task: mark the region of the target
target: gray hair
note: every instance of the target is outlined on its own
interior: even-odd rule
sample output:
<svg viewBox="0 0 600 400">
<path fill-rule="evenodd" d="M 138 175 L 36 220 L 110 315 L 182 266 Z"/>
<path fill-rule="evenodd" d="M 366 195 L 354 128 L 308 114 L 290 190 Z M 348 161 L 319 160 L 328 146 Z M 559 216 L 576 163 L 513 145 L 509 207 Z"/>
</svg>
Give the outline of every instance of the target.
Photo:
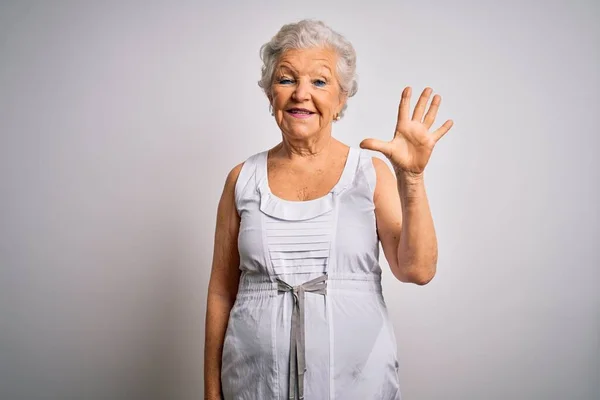
<svg viewBox="0 0 600 400">
<path fill-rule="evenodd" d="M 334 31 L 321 21 L 304 19 L 298 22 L 284 25 L 274 37 L 260 48 L 260 56 L 263 62 L 261 79 L 258 83 L 268 97 L 270 94 L 274 71 L 280 56 L 288 49 L 302 49 L 318 47 L 330 48 L 338 54 L 337 73 L 341 91 L 351 97 L 357 92 L 358 88 L 356 72 L 356 53 L 351 43 L 340 34 Z M 345 104 L 338 117 L 343 117 L 347 104 Z"/>
</svg>

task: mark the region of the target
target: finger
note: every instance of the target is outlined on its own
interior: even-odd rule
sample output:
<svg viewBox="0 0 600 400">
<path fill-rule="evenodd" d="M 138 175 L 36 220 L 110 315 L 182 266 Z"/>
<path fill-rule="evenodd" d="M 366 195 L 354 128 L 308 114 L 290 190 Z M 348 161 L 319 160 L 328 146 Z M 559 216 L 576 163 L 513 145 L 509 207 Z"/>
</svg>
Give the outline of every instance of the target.
<svg viewBox="0 0 600 400">
<path fill-rule="evenodd" d="M 424 113 L 430 96 L 432 91 L 431 87 L 426 87 L 421 94 L 415 107 L 413 114 L 412 120 L 415 120 L 421 122 Z"/>
<path fill-rule="evenodd" d="M 359 146 L 364 149 L 366 149 L 380 152 L 389 158 L 392 154 L 392 150 L 391 143 L 383 141 L 376 139 L 369 138 L 362 141 Z"/>
<path fill-rule="evenodd" d="M 448 132 L 453 125 L 453 121 L 448 119 L 445 123 L 432 134 L 436 142 Z"/>
<path fill-rule="evenodd" d="M 398 114 L 398 125 L 402 121 L 406 120 L 407 121 L 409 120 L 410 102 L 411 93 L 412 91 L 410 85 L 403 90 L 399 107 Z"/>
<path fill-rule="evenodd" d="M 437 94 L 433 97 L 433 99 L 429 108 L 424 118 L 423 122 L 425 126 L 429 129 L 433 124 L 437 115 L 438 110 L 441 103 L 441 96 Z"/>
</svg>

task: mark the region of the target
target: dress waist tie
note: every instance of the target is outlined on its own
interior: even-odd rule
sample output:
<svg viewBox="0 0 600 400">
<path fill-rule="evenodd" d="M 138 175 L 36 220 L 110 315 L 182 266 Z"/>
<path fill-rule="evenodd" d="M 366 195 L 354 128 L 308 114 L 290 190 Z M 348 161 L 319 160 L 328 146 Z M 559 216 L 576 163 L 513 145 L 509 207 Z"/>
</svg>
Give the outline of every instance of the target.
<svg viewBox="0 0 600 400">
<path fill-rule="evenodd" d="M 304 400 L 304 375 L 306 370 L 305 353 L 304 301 L 305 297 L 305 292 L 326 295 L 327 275 L 323 275 L 293 287 L 281 279 L 277 278 L 279 292 L 292 292 L 294 302 L 291 319 L 290 352 L 289 391 L 289 399 L 294 400 L 297 386 L 300 400 Z"/>
</svg>

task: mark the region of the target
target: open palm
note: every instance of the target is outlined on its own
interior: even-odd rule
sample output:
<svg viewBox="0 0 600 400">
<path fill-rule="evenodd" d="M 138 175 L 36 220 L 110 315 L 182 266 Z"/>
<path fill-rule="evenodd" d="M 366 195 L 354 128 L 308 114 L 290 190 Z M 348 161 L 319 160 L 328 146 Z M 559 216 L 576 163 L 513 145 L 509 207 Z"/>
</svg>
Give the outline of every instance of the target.
<svg viewBox="0 0 600 400">
<path fill-rule="evenodd" d="M 429 160 L 434 147 L 437 142 L 453 126 L 453 120 L 448 120 L 439 128 L 432 133 L 428 132 L 435 121 L 441 101 L 441 96 L 435 95 L 426 113 L 427 104 L 433 90 L 428 87 L 424 89 L 415 107 L 412 118 L 409 117 L 411 91 L 411 87 L 406 87 L 403 91 L 399 107 L 397 123 L 393 139 L 387 142 L 372 138 L 363 140 L 360 144 L 361 148 L 378 151 L 385 155 L 390 161 L 397 172 L 402 171 L 414 174 L 422 174 Z"/>
</svg>

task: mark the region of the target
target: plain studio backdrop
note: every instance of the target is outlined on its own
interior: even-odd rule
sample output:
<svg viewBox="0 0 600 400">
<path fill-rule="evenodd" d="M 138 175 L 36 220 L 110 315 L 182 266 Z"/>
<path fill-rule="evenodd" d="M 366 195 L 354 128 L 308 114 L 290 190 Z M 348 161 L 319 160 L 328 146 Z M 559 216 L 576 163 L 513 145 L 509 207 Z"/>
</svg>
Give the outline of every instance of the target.
<svg viewBox="0 0 600 400">
<path fill-rule="evenodd" d="M 359 89 L 342 120 L 334 125 L 333 136 L 354 147 L 367 137 L 391 138 L 402 88 L 413 86 L 412 108 L 425 85 L 443 96 L 436 127 L 451 117 L 456 124 L 438 144 L 426 172 L 426 185 L 439 239 L 438 276 L 424 288 L 395 281 L 382 255 L 384 293 L 397 334 L 402 390 L 406 400 L 600 399 L 599 182 L 600 7 L 596 1 L 474 1 L 291 2 L 113 1 L 3 1 L 0 6 L 0 398 L 4 400 L 71 399 L 203 399 L 203 353 L 206 294 L 211 264 L 216 208 L 227 173 L 240 161 L 279 142 L 281 137 L 257 82 L 260 72 L 259 48 L 285 24 L 309 17 L 322 20 L 351 40 L 358 54 Z"/>
</svg>

